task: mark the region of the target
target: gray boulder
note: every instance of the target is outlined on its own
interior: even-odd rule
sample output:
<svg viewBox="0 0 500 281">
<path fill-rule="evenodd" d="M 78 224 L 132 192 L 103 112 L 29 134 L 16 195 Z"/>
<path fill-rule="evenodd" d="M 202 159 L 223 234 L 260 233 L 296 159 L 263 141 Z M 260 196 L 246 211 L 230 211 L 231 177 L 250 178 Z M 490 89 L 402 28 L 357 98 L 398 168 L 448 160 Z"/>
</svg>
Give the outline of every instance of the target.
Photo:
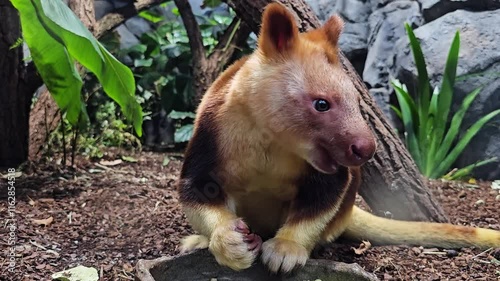
<svg viewBox="0 0 500 281">
<path fill-rule="evenodd" d="M 446 59 L 452 39 L 456 31 L 460 30 L 461 43 L 457 76 L 469 75 L 456 83 L 452 109 L 452 113 L 457 110 L 465 95 L 479 87 L 484 87 L 467 113 L 464 120 L 462 134 L 477 120 L 493 110 L 500 108 L 500 34 L 496 27 L 500 27 L 500 10 L 480 12 L 472 12 L 461 10 L 457 10 L 423 26 L 415 30 L 415 34 L 420 40 L 432 85 L 440 85 Z M 500 157 L 500 117 L 496 117 L 475 136 L 456 163 L 459 168 L 494 156 Z M 395 61 L 392 75 L 399 79 L 411 89 L 416 82 L 416 70 L 406 37 L 399 40 L 397 44 Z M 498 162 L 476 169 L 474 173 L 476 177 L 487 179 L 500 179 L 500 165 Z"/>
<path fill-rule="evenodd" d="M 370 4 L 372 11 L 375 11 L 384 7 L 390 3 L 395 2 L 400 0 L 366 0 L 371 3 Z M 409 0 L 411 1 L 415 1 L 419 2 L 421 0 Z"/>
<path fill-rule="evenodd" d="M 390 69 L 393 65 L 393 55 L 396 51 L 396 41 L 400 38 L 406 36 L 404 26 L 404 22 L 408 22 L 414 26 L 419 26 L 424 22 L 420 12 L 419 4 L 414 1 L 402 0 L 391 2 L 371 14 L 369 18 L 370 32 L 368 43 L 368 51 L 363 74 L 363 79 L 369 88 L 377 88 L 375 95 L 379 106 L 386 113 L 390 112 L 389 105 L 383 101 L 389 101 L 389 75 Z"/>
<path fill-rule="evenodd" d="M 340 0 L 336 1 L 326 0 L 306 0 L 321 21 L 325 21 L 332 15 L 337 14 L 341 16 L 345 22 L 344 30 L 339 42 L 341 49 L 359 73 L 361 73 L 363 68 L 367 50 L 367 40 L 369 32 L 368 18 L 371 12 L 371 6 L 368 0 Z"/>
<path fill-rule="evenodd" d="M 180 255 L 176 257 L 166 257 L 153 260 L 138 260 L 136 267 L 136 281 L 165 281 L 182 280 L 199 281 L 216 280 L 261 281 L 294 281 L 315 280 L 319 279 L 323 281 L 373 281 L 378 280 L 374 275 L 366 272 L 358 264 L 349 264 L 324 260 L 309 260 L 305 266 L 293 274 L 288 276 L 283 276 L 270 274 L 266 268 L 261 263 L 257 263 L 248 269 L 240 271 L 234 271 L 228 268 L 218 265 L 214 257 L 210 254 L 208 250 L 202 250 L 186 255 Z"/>
<path fill-rule="evenodd" d="M 438 18 L 448 13 L 456 10 L 463 9 L 473 11 L 482 11 L 500 9 L 500 0 L 459 0 L 461 1 L 453 0 L 420 0 L 422 7 L 423 15 L 426 21 L 429 22 Z"/>
</svg>

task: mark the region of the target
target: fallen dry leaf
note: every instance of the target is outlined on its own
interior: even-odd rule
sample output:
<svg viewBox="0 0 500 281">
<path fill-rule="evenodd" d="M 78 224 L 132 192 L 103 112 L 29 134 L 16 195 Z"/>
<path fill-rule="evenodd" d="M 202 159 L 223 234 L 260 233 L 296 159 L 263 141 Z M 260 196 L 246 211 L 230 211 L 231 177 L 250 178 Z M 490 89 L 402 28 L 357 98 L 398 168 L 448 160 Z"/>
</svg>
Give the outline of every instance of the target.
<svg viewBox="0 0 500 281">
<path fill-rule="evenodd" d="M 353 249 L 356 255 L 361 255 L 370 248 L 371 248 L 371 243 L 368 241 L 362 241 L 358 248 L 351 247 L 351 249 Z"/>
<path fill-rule="evenodd" d="M 120 159 L 115 159 L 117 160 L 109 161 L 103 160 L 98 163 L 104 166 L 115 166 L 120 164 L 124 162 Z"/>
<path fill-rule="evenodd" d="M 50 225 L 53 221 L 53 217 L 52 216 L 46 219 L 34 220 L 36 219 L 32 220 L 33 222 L 34 223 L 38 225 L 42 225 L 46 226 Z"/>
<path fill-rule="evenodd" d="M 28 196 L 29 201 L 28 202 L 29 205 L 31 206 L 35 206 L 36 202 L 35 204 L 35 200 L 34 202 L 33 199 Z"/>
<path fill-rule="evenodd" d="M 130 273 L 134 270 L 133 266 L 126 262 L 126 263 L 123 264 L 123 270 L 128 273 Z"/>
<path fill-rule="evenodd" d="M 491 183 L 491 188 L 495 190 L 500 190 L 500 180 L 496 180 Z"/>
</svg>

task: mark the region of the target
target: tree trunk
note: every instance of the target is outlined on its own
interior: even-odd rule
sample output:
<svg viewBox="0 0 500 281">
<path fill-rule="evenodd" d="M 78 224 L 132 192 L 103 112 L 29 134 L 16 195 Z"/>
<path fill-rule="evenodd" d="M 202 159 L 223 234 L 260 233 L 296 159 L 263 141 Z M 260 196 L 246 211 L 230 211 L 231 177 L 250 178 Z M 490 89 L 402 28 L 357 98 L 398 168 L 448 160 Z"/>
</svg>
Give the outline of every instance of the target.
<svg viewBox="0 0 500 281">
<path fill-rule="evenodd" d="M 26 160 L 28 153 L 28 131 L 29 109 L 31 99 L 31 95 L 24 90 L 23 80 L 26 74 L 26 68 L 22 60 L 22 45 L 15 48 L 11 48 L 21 36 L 20 20 L 17 11 L 9 1 L 0 1 L 0 54 L 2 54 L 0 58 L 0 130 L 1 134 L 0 141 L 0 166 L 14 168 Z"/>
<path fill-rule="evenodd" d="M 361 109 L 364 116 L 378 138 L 378 147 L 377 152 L 373 159 L 363 166 L 363 184 L 360 190 L 361 195 L 375 213 L 382 215 L 389 211 L 394 219 L 419 220 L 426 220 L 444 222 L 448 220 L 442 209 L 436 202 L 425 184 L 421 175 L 411 157 L 401 141 L 381 112 L 368 92 L 366 87 L 348 60 L 341 52 L 341 61 L 346 71 L 352 79 L 359 93 L 362 97 Z M 235 10 L 237 14 L 255 33 L 259 31 L 261 16 L 264 7 L 272 0 L 225 0 Z M 280 1 L 296 14 L 301 31 L 319 27 L 321 23 L 308 5 L 302 0 Z"/>
</svg>

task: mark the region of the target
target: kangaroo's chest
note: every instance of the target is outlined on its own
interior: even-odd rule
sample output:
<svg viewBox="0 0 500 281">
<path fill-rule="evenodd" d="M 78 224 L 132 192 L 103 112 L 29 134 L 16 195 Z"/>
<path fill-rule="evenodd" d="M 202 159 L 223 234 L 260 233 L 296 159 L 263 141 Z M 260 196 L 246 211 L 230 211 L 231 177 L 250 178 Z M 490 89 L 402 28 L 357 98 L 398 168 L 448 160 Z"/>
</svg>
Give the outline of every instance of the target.
<svg viewBox="0 0 500 281">
<path fill-rule="evenodd" d="M 292 201 L 284 201 L 274 196 L 274 194 L 260 192 L 259 190 L 255 192 L 250 192 L 232 197 L 234 200 L 234 206 L 236 214 L 244 219 L 252 231 L 260 235 L 264 238 L 269 238 L 275 235 L 276 231 L 282 226 L 285 221 L 288 214 L 290 203 Z"/>
<path fill-rule="evenodd" d="M 252 229 L 254 231 L 264 236 L 268 234 L 272 235 L 284 221 L 288 213 L 288 209 L 291 201 L 296 197 L 298 189 L 294 182 L 272 177 L 266 174 L 258 173 L 250 173 L 240 176 L 237 180 L 229 181 L 224 187 L 225 191 L 230 199 L 230 204 L 238 216 L 243 217 Z"/>
</svg>

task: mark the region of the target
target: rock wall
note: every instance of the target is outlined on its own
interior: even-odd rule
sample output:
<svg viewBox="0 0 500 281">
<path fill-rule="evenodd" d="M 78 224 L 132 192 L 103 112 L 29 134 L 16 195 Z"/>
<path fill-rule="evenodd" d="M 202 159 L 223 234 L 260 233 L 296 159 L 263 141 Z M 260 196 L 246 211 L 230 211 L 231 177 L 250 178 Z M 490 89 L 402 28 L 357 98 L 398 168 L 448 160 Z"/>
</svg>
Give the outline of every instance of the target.
<svg viewBox="0 0 500 281">
<path fill-rule="evenodd" d="M 397 127 L 398 122 L 390 109 L 390 104 L 395 102 L 395 96 L 389 84 L 390 79 L 397 78 L 411 88 L 416 82 L 416 71 L 404 26 L 404 22 L 410 23 L 421 43 L 432 85 L 440 85 L 441 77 L 450 45 L 455 32 L 460 31 L 461 45 L 457 75 L 464 77 L 456 83 L 452 111 L 457 110 L 465 95 L 478 87 L 484 87 L 470 108 L 464 120 L 462 134 L 477 120 L 489 112 L 500 108 L 500 0 L 336 0 L 306 0 L 313 8 L 322 21 L 335 12 L 346 20 L 345 31 L 341 41 L 341 48 L 355 65 L 382 110 Z M 456 163 L 458 168 L 495 156 L 500 159 L 500 117 L 496 117 L 475 136 Z M 500 161 L 476 169 L 474 173 L 475 177 L 492 180 L 500 178 Z"/>
</svg>

